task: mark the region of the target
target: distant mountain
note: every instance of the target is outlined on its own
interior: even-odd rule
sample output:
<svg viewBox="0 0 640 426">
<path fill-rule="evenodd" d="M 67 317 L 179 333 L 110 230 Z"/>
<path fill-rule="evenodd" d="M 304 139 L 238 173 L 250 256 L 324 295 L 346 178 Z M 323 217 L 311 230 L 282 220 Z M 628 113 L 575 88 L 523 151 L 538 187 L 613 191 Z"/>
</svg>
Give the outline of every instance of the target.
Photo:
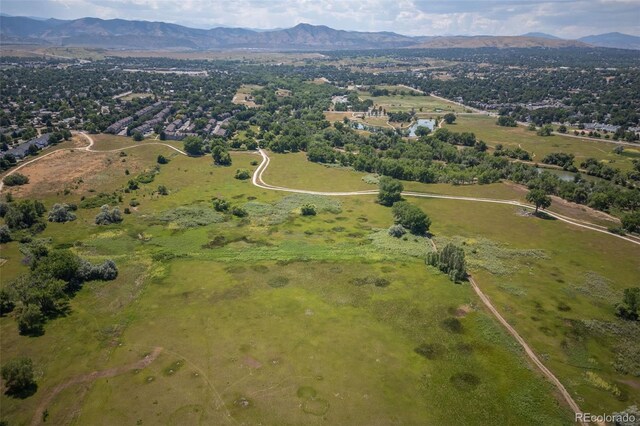
<svg viewBox="0 0 640 426">
<path fill-rule="evenodd" d="M 448 37 L 433 37 L 415 46 L 421 48 L 479 48 L 484 47 L 507 48 L 525 48 L 540 47 L 555 48 L 578 47 L 588 47 L 589 45 L 580 41 L 557 39 L 551 39 L 542 37 L 520 36 L 452 36 Z"/>
<path fill-rule="evenodd" d="M 585 47 L 589 45 L 581 41 L 565 40 L 541 33 L 533 33 L 523 36 L 477 36 L 411 37 L 389 32 L 364 32 L 337 30 L 326 26 L 316 26 L 302 23 L 292 28 L 261 31 L 248 29 L 220 27 L 209 29 L 198 29 L 164 22 L 132 21 L 120 19 L 104 20 L 96 18 L 83 18 L 74 20 L 38 19 L 1 15 L 0 20 L 0 40 L 2 44 L 21 43 L 95 47 L 111 49 L 165 50 L 261 49 L 278 50 L 329 50 L 342 49 L 419 48 L 538 47 L 556 48 L 567 47 Z"/>
<path fill-rule="evenodd" d="M 580 38 L 579 40 L 592 45 L 602 47 L 629 49 L 640 50 L 640 37 L 631 35 L 624 34 L 616 32 L 597 35 L 592 35 Z"/>
<path fill-rule="evenodd" d="M 530 33 L 523 34 L 522 37 L 534 37 L 550 39 L 560 39 L 560 38 L 550 34 L 539 32 L 528 32 Z"/>
</svg>

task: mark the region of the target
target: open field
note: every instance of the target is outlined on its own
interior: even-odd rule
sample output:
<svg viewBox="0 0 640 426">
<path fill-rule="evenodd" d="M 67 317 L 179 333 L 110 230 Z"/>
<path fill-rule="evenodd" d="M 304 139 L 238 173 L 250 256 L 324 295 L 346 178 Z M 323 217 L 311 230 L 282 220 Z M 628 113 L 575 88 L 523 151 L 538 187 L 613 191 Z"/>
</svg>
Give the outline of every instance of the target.
<svg viewBox="0 0 640 426">
<path fill-rule="evenodd" d="M 389 128 L 400 128 L 403 126 L 408 126 L 408 123 L 389 123 L 387 117 L 368 117 L 370 116 L 361 117 L 362 113 L 331 111 L 325 111 L 324 114 L 327 120 L 332 123 L 338 121 L 342 122 L 345 116 L 351 121 L 353 121 L 378 127 Z"/>
<path fill-rule="evenodd" d="M 262 88 L 262 86 L 254 85 L 242 85 L 238 90 L 234 96 L 232 102 L 236 104 L 248 106 L 246 107 L 250 108 L 254 108 L 258 106 L 252 99 L 251 95 L 253 90 Z"/>
<path fill-rule="evenodd" d="M 129 101 L 138 98 L 146 98 L 151 97 L 154 95 L 151 93 L 132 93 L 130 94 L 129 94 L 120 98 L 121 99 L 124 101 Z"/>
<path fill-rule="evenodd" d="M 374 103 L 374 107 L 381 107 L 386 110 L 393 112 L 414 110 L 417 112 L 431 112 L 443 114 L 449 112 L 462 112 L 465 110 L 462 106 L 429 96 L 419 95 L 401 95 L 377 96 L 378 97 L 371 96 L 369 92 L 359 92 L 359 97 L 364 100 L 371 99 Z M 410 88 L 398 87 L 397 89 L 409 94 L 412 90 Z"/>
<path fill-rule="evenodd" d="M 555 399 L 553 387 L 528 365 L 519 347 L 483 308 L 467 283 L 455 285 L 442 274 L 423 265 L 428 242 L 413 236 L 404 241 L 388 237 L 385 230 L 392 222 L 390 210 L 374 203 L 374 196 L 326 197 L 276 193 L 233 178 L 236 167 L 254 170 L 255 153 L 233 153 L 232 167 L 213 167 L 210 156 L 190 159 L 162 146 L 146 145 L 126 150 L 126 158 L 118 150 L 133 144 L 132 139 L 98 135 L 95 147 L 118 151 L 109 153 L 73 152 L 79 163 L 97 155 L 114 156 L 137 171 L 155 167 L 157 154 L 170 155 L 170 163 L 162 166 L 153 183 L 122 195 L 121 207 L 135 199 L 141 202 L 121 224 L 102 227 L 92 224 L 97 209 L 79 209 L 76 222 L 50 225 L 38 238 L 50 238 L 51 247 L 73 247 L 74 252 L 93 261 L 112 257 L 121 271 L 116 281 L 87 283 L 71 301 L 71 313 L 47 323 L 43 337 L 19 336 L 12 316 L 0 318 L 2 359 L 24 354 L 33 358 L 37 367 L 38 393 L 22 401 L 2 395 L 2 418 L 13 424 L 26 424 L 54 386 L 91 371 L 130 365 L 161 346 L 160 356 L 146 367 L 66 389 L 45 406 L 50 424 L 177 423 L 297 423 L 438 424 L 454 422 L 465 424 L 570 424 L 573 416 Z M 556 221 L 526 216 L 517 207 L 433 199 L 411 199 L 431 216 L 437 245 L 452 239 L 465 242 L 471 271 L 501 311 L 588 412 L 612 412 L 638 402 L 637 378 L 616 371 L 610 360 L 632 369 L 636 341 L 612 338 L 612 329 L 631 337 L 638 330 L 621 328 L 610 306 L 640 273 L 638 246 Z M 363 174 L 307 162 L 304 154 L 272 154 L 272 164 L 263 177 L 269 184 L 336 191 L 377 188 L 362 181 Z M 93 169 L 98 180 L 85 190 L 59 194 L 41 184 L 31 191 L 49 207 L 54 202 L 79 202 L 81 196 L 93 196 L 89 189 L 108 192 L 122 188 L 128 178 L 119 165 Z M 470 187 L 406 183 L 407 189 L 510 198 L 519 191 L 503 184 Z M 3 245 L 2 286 L 25 270 L 17 241 Z M 212 211 L 209 199 L 219 195 L 250 212 L 248 219 L 225 217 Z M 317 216 L 300 217 L 299 206 L 311 202 L 321 210 Z M 189 212 L 207 212 L 208 223 L 195 224 Z M 586 372 L 594 372 L 611 387 L 604 389 Z M 169 196 L 154 194 L 157 185 L 167 185 Z M 39 167 L 56 167 L 56 158 L 43 160 Z"/>
<path fill-rule="evenodd" d="M 534 154 L 533 161 L 541 161 L 548 153 L 563 152 L 575 154 L 575 161 L 576 167 L 587 158 L 592 157 L 609 163 L 613 166 L 625 171 L 632 169 L 633 147 L 629 151 L 630 155 L 620 155 L 613 152 L 615 145 L 610 143 L 585 140 L 555 135 L 547 137 L 541 137 L 521 126 L 515 127 L 502 127 L 495 124 L 496 118 L 483 115 L 459 115 L 455 123 L 446 127 L 455 132 L 473 132 L 479 139 L 485 141 L 491 148 L 498 144 L 502 144 L 506 147 L 519 147 Z"/>
<path fill-rule="evenodd" d="M 328 198 L 311 197 L 323 209 L 317 217 L 303 218 L 289 212 L 309 197 L 273 193 L 232 178 L 235 167 L 248 167 L 255 155 L 235 153 L 232 168 L 213 167 L 209 157 L 193 158 L 178 156 L 162 167 L 154 182 L 123 196 L 122 206 L 134 198 L 142 203 L 122 224 L 101 228 L 91 223 L 97 209 L 78 209 L 78 219 L 70 224 L 50 224 L 40 237 L 51 238 L 52 247 L 75 245 L 74 251 L 90 260 L 113 258 L 121 271 L 116 281 L 87 283 L 71 302 L 70 315 L 49 321 L 43 336 L 31 338 L 18 335 L 13 317 L 0 318 L 3 359 L 22 353 L 32 357 L 38 369 L 38 393 L 22 401 L 2 396 L 3 416 L 14 424 L 28 423 L 39 404 L 58 383 L 88 372 L 132 364 L 160 345 L 163 351 L 148 367 L 65 389 L 46 406 L 49 423 L 152 423 L 160 418 L 168 422 L 241 423 L 304 423 L 364 421 L 371 424 L 406 423 L 440 423 L 452 420 L 469 424 L 485 424 L 495 419 L 508 423 L 536 424 L 543 417 L 548 424 L 569 424 L 569 413 L 553 399 L 551 386 L 529 368 L 513 342 L 478 304 L 469 286 L 452 284 L 441 274 L 425 267 L 422 260 L 387 246 L 400 243 L 374 230 L 390 225 L 390 210 L 374 204 L 371 197 Z M 200 210 L 216 194 L 252 211 L 249 220 L 230 219 L 192 228 L 182 221 L 164 222 L 158 219 L 182 206 Z M 2 285 L 27 268 L 20 265 L 19 243 L 6 244 L 8 262 L 2 266 Z M 149 168 L 163 148 L 149 145 L 131 150 L 127 158 Z M 43 193 L 44 203 L 79 201 L 78 193 L 61 196 Z M 156 184 L 166 184 L 171 194 L 160 198 L 151 193 Z M 114 190 L 122 183 L 114 179 L 102 189 Z M 365 284 L 375 277 L 381 285 Z M 414 352 L 423 346 L 426 357 Z"/>
</svg>

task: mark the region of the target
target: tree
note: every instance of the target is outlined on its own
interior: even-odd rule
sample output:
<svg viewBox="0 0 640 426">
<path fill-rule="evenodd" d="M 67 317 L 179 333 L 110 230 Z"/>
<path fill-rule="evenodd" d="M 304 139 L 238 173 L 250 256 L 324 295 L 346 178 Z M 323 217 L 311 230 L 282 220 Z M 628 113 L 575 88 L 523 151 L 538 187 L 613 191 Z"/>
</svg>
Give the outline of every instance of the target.
<svg viewBox="0 0 640 426">
<path fill-rule="evenodd" d="M 223 166 L 229 166 L 233 163 L 230 155 L 223 145 L 215 145 L 212 150 L 212 157 L 215 164 Z"/>
<path fill-rule="evenodd" d="M 22 393 L 35 386 L 34 369 L 32 359 L 25 357 L 19 357 L 9 361 L 1 368 L 1 375 L 9 392 L 9 393 L 18 394 Z"/>
<path fill-rule="evenodd" d="M 466 267 L 465 254 L 463 249 L 449 242 L 439 253 L 430 253 L 427 257 L 427 264 L 435 267 L 448 274 L 451 280 L 455 282 L 465 279 L 467 276 Z"/>
<path fill-rule="evenodd" d="M 200 137 L 194 136 L 187 136 L 183 142 L 185 151 L 190 155 L 194 156 L 198 156 L 202 154 L 203 145 L 203 141 Z"/>
<path fill-rule="evenodd" d="M 49 212 L 48 216 L 48 220 L 51 222 L 64 223 L 70 221 L 76 220 L 76 215 L 70 211 L 68 204 L 63 204 L 55 203 Z"/>
<path fill-rule="evenodd" d="M 15 186 L 27 184 L 29 182 L 29 178 L 26 176 L 20 173 L 14 173 L 8 176 L 6 176 L 3 180 L 4 184 L 8 186 Z"/>
<path fill-rule="evenodd" d="M 446 113 L 443 118 L 446 123 L 448 124 L 452 124 L 456 119 L 456 115 L 452 113 Z"/>
<path fill-rule="evenodd" d="M 0 227 L 0 244 L 6 243 L 12 241 L 12 237 L 10 233 L 9 229 L 7 225 L 3 225 L 1 226 Z"/>
<path fill-rule="evenodd" d="M 41 334 L 44 323 L 44 317 L 40 307 L 34 304 L 30 304 L 22 307 L 17 317 L 18 328 L 21 335 L 36 335 Z"/>
<path fill-rule="evenodd" d="M 10 204 L 5 215 L 5 222 L 9 228 L 13 230 L 18 229 L 25 229 L 30 227 L 36 223 L 40 217 L 42 217 L 46 210 L 43 204 L 39 201 L 27 200 L 21 200 L 14 203 Z"/>
<path fill-rule="evenodd" d="M 301 207 L 301 215 L 306 216 L 314 216 L 317 214 L 316 211 L 316 206 L 312 204 L 306 204 Z"/>
<path fill-rule="evenodd" d="M 560 125 L 558 128 L 558 132 L 561 133 L 567 133 L 567 127 L 564 125 Z"/>
<path fill-rule="evenodd" d="M 623 216 L 621 220 L 623 228 L 629 232 L 634 233 L 640 233 L 640 210 L 635 212 L 629 213 Z M 1 237 L 0 240 L 1 242 Z"/>
<path fill-rule="evenodd" d="M 163 195 L 164 196 L 169 194 L 167 187 L 163 185 L 159 185 L 157 191 L 159 195 Z"/>
<path fill-rule="evenodd" d="M 431 222 L 430 218 L 418 207 L 405 201 L 400 201 L 393 204 L 392 210 L 396 224 L 399 224 L 408 229 L 412 233 L 416 235 L 424 235 L 429 229 Z"/>
<path fill-rule="evenodd" d="M 158 155 L 157 159 L 157 163 L 160 164 L 166 164 L 170 161 L 167 158 L 162 155 Z"/>
<path fill-rule="evenodd" d="M 137 131 L 133 134 L 133 140 L 136 141 L 142 141 L 144 138 L 143 134 L 141 132 Z"/>
<path fill-rule="evenodd" d="M 386 176 L 382 176 L 379 181 L 379 187 L 378 202 L 385 206 L 392 206 L 396 202 L 401 200 L 401 194 L 403 190 L 403 185 L 399 180 Z"/>
<path fill-rule="evenodd" d="M 241 180 L 245 180 L 250 178 L 251 176 L 250 172 L 246 169 L 237 169 L 235 173 L 235 179 Z"/>
<path fill-rule="evenodd" d="M 497 122 L 495 123 L 499 126 L 508 127 L 516 127 L 517 124 L 515 119 L 513 117 L 507 116 L 499 116 Z"/>
<path fill-rule="evenodd" d="M 217 197 L 213 199 L 213 206 L 216 211 L 221 212 L 227 212 L 230 206 L 228 202 L 228 201 L 225 200 Z"/>
<path fill-rule="evenodd" d="M 539 208 L 545 209 L 549 207 L 552 201 L 550 197 L 546 194 L 544 190 L 540 189 L 531 189 L 526 196 L 526 200 L 531 203 L 535 204 L 535 213 L 538 214 Z"/>
<path fill-rule="evenodd" d="M 553 132 L 553 128 L 551 125 L 547 124 L 538 129 L 537 134 L 539 136 L 544 136 L 542 137 L 551 136 L 552 132 Z"/>
<path fill-rule="evenodd" d="M 623 293 L 623 300 L 621 304 L 616 305 L 616 315 L 624 319 L 629 320 L 635 321 L 639 319 L 640 301 L 640 287 L 626 288 Z"/>
</svg>

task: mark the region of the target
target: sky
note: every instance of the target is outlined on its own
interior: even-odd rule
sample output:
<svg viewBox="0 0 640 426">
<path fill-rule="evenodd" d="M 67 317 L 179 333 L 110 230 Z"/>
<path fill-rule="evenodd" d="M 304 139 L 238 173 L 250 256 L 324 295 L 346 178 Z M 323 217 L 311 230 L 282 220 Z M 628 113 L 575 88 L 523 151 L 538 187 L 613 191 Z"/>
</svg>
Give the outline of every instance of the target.
<svg viewBox="0 0 640 426">
<path fill-rule="evenodd" d="M 640 36 L 640 0 L 392 0 L 0 0 L 0 13 L 18 16 L 51 17 L 61 19 L 74 19 L 83 17 L 114 18 L 169 22 L 197 28 L 211 28 L 219 26 L 268 29 L 291 27 L 303 22 L 315 25 L 326 25 L 337 29 L 367 31 L 391 31 L 408 35 L 518 35 L 530 32 L 544 32 L 564 38 L 572 38 L 615 31 Z"/>
</svg>

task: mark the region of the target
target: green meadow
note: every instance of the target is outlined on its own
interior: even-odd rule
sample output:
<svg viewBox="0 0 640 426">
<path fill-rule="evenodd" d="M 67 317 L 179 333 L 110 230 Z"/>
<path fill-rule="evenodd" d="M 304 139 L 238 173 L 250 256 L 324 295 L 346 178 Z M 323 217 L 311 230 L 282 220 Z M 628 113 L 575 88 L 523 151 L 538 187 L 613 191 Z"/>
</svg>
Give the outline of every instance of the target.
<svg viewBox="0 0 640 426">
<path fill-rule="evenodd" d="M 234 152 L 232 167 L 214 167 L 211 157 L 189 158 L 163 146 L 148 145 L 104 154 L 111 160 L 81 183 L 55 188 L 36 182 L 28 194 L 50 207 L 56 202 L 74 203 L 115 192 L 114 205 L 131 208 L 120 225 L 97 226 L 93 222 L 99 208 L 78 209 L 76 222 L 51 224 L 39 235 L 52 248 L 68 248 L 92 262 L 113 258 L 120 272 L 115 281 L 87 282 L 71 300 L 68 315 L 49 320 L 41 337 L 21 336 L 11 315 L 0 318 L 0 344 L 2 360 L 22 355 L 34 359 L 38 391 L 25 400 L 1 395 L 2 419 L 11 424 L 27 424 L 54 387 L 79 375 L 129 365 L 161 346 L 161 354 L 149 366 L 66 388 L 46 404 L 47 424 L 523 424 L 571 424 L 574 418 L 551 385 L 528 362 L 522 350 L 483 307 L 468 283 L 453 284 L 445 274 L 425 265 L 424 257 L 432 247 L 425 237 L 391 238 L 385 230 L 393 223 L 391 209 L 375 204 L 375 196 L 326 197 L 270 191 L 233 178 L 238 167 L 254 171 L 255 154 Z M 637 326 L 622 323 L 612 313 L 623 289 L 638 284 L 640 248 L 615 237 L 573 227 L 565 223 L 528 216 L 513 206 L 435 199 L 409 199 L 431 216 L 433 237 L 438 246 L 454 240 L 465 248 L 471 273 L 504 316 L 529 343 L 586 412 L 612 412 L 639 403 Z M 303 154 L 271 154 L 271 164 L 263 176 L 266 183 L 302 189 L 336 191 L 377 189 L 360 173 L 306 162 Z M 1 281 L 3 286 L 26 270 L 18 241 L 2 245 Z M 130 176 L 154 168 L 158 153 L 170 159 L 150 183 L 128 193 L 121 191 Z M 504 184 L 475 187 L 474 196 L 517 198 L 517 192 Z M 465 195 L 469 188 L 407 183 L 406 189 Z M 216 212 L 211 205 L 216 196 L 248 212 L 245 218 Z M 131 145 L 130 140 L 98 136 L 94 148 L 105 151 Z M 315 204 L 317 216 L 300 216 L 300 207 Z M 157 186 L 166 185 L 169 195 L 157 195 Z"/>
</svg>

